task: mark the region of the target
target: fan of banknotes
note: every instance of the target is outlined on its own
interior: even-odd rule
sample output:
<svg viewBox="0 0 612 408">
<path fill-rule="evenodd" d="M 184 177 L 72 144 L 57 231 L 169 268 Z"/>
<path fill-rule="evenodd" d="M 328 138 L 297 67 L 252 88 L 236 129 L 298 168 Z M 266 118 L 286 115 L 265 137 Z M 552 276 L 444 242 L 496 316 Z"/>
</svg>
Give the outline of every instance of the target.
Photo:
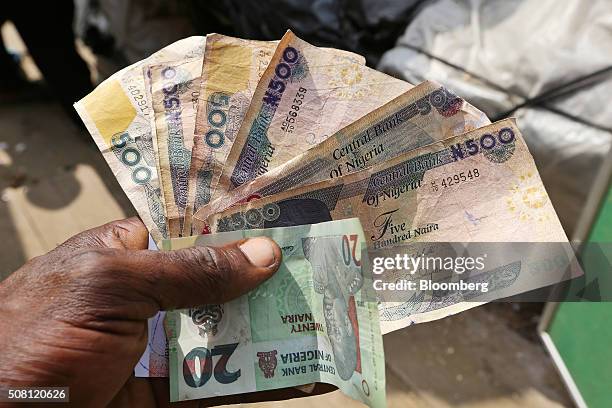
<svg viewBox="0 0 612 408">
<path fill-rule="evenodd" d="M 381 334 L 455 313 L 479 304 L 465 300 L 477 294 L 421 292 L 391 299 L 372 296 L 372 271 L 363 267 L 366 254 L 392 256 L 425 242 L 568 242 L 521 134 L 512 118 L 491 124 L 486 115 L 440 84 L 428 80 L 416 86 L 367 67 L 362 56 L 341 50 L 315 47 L 288 31 L 280 41 L 254 41 L 214 34 L 183 39 L 112 75 L 75 106 L 118 181 L 160 248 L 173 249 L 196 245 L 217 244 L 255 235 L 274 237 L 284 251 L 281 270 L 257 290 L 225 305 L 211 305 L 166 313 L 167 346 L 160 315 L 151 325 L 145 375 L 170 377 L 171 400 L 184 400 L 325 382 L 336 385 L 347 394 L 372 406 L 384 406 L 384 362 Z M 521 260 L 509 259 L 490 267 L 476 278 L 500 293 L 516 284 L 524 290 L 549 284 L 557 277 L 542 276 L 532 285 L 521 271 Z"/>
</svg>

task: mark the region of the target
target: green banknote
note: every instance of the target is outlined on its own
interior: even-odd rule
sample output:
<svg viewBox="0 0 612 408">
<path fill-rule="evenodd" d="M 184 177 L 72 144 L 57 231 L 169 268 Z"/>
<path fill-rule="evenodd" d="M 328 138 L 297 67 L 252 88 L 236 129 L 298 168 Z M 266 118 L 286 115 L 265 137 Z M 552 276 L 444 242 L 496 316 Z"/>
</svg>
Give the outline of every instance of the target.
<svg viewBox="0 0 612 408">
<path fill-rule="evenodd" d="M 170 312 L 167 317 L 169 353 L 170 401 L 186 400 L 291 387 L 317 382 L 330 383 L 349 396 L 374 407 L 385 407 L 384 356 L 376 301 L 372 288 L 370 272 L 361 267 L 361 252 L 365 245 L 363 231 L 358 220 L 354 218 L 318 224 L 261 230 L 236 231 L 164 241 L 164 249 L 176 249 L 201 245 L 217 245 L 254 236 L 267 236 L 275 240 L 282 249 L 283 261 L 277 274 L 249 293 L 224 305 L 205 305 L 197 308 Z"/>
</svg>

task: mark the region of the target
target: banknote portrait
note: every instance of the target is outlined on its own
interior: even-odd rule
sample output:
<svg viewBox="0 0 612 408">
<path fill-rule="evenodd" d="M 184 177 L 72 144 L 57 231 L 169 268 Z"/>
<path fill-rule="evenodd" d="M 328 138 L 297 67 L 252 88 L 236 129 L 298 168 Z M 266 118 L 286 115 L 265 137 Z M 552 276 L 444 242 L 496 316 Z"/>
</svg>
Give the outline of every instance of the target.
<svg viewBox="0 0 612 408">
<path fill-rule="evenodd" d="M 303 253 L 310 263 L 313 271 L 313 282 L 316 293 L 322 294 L 325 321 L 328 335 L 331 343 L 338 375 L 344 380 L 349 379 L 357 368 L 358 360 L 358 326 L 353 297 L 361 288 L 363 283 L 363 277 L 361 267 L 355 264 L 347 254 L 350 245 L 344 246 L 345 240 L 338 237 L 315 237 L 302 239 Z"/>
</svg>

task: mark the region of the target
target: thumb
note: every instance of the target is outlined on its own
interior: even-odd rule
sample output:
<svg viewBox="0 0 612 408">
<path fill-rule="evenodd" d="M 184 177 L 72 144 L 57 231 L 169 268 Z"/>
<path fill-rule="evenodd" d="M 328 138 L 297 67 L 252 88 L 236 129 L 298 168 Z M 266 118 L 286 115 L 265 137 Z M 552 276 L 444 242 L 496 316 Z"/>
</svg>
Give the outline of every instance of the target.
<svg viewBox="0 0 612 408">
<path fill-rule="evenodd" d="M 220 247 L 201 246 L 172 251 L 123 251 L 116 261 L 120 264 L 118 268 L 111 268 L 128 274 L 123 276 L 122 283 L 128 281 L 134 293 L 145 297 L 147 301 L 155 303 L 155 311 L 192 307 L 208 304 L 218 304 L 227 302 L 253 289 L 276 272 L 281 262 L 282 254 L 278 245 L 271 239 L 264 237 L 257 237 L 239 241 Z"/>
</svg>

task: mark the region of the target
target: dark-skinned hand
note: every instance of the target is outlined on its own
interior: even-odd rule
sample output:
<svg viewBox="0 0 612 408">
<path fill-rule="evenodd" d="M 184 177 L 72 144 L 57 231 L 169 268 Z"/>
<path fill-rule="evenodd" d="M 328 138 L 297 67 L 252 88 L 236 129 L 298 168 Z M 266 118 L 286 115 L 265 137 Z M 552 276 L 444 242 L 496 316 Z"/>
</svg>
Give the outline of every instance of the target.
<svg viewBox="0 0 612 408">
<path fill-rule="evenodd" d="M 147 345 L 147 320 L 159 311 L 227 302 L 249 291 L 268 278 L 278 269 L 281 259 L 281 250 L 273 241 L 263 237 L 239 241 L 219 248 L 197 247 L 175 251 L 149 251 L 147 230 L 137 217 L 114 222 L 80 233 L 46 254 L 32 259 L 0 284 L 0 389 L 14 387 L 66 386 L 70 388 L 71 406 L 207 406 L 232 403 L 283 399 L 307 395 L 295 388 L 214 398 L 169 405 L 167 379 L 146 379 L 133 377 L 133 369 Z M 329 391 L 334 387 L 317 384 L 313 394 Z"/>
</svg>

